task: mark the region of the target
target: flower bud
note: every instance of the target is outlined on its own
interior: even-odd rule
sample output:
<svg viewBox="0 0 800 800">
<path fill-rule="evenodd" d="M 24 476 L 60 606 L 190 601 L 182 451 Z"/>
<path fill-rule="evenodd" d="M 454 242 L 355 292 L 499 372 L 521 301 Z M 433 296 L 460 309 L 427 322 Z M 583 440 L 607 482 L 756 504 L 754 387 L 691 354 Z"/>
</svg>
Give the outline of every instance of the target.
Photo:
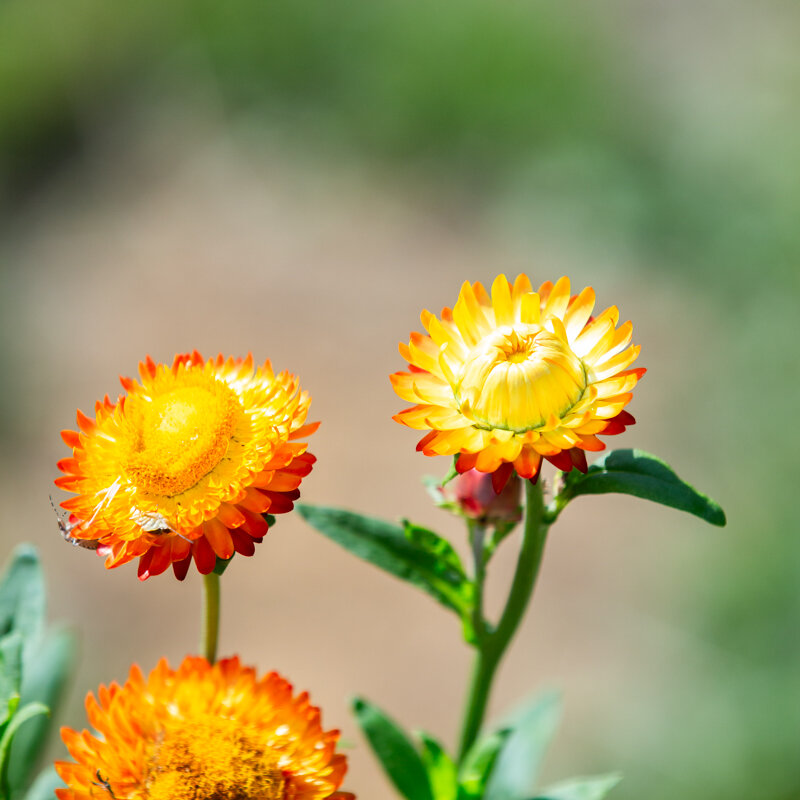
<svg viewBox="0 0 800 800">
<path fill-rule="evenodd" d="M 516 523 L 522 519 L 521 494 L 521 480 L 513 471 L 499 494 L 495 492 L 491 473 L 485 473 L 472 469 L 459 475 L 445 485 L 442 490 L 445 499 L 454 505 L 456 511 L 464 516 L 475 520 L 484 525 L 496 525 L 500 523 Z"/>
</svg>

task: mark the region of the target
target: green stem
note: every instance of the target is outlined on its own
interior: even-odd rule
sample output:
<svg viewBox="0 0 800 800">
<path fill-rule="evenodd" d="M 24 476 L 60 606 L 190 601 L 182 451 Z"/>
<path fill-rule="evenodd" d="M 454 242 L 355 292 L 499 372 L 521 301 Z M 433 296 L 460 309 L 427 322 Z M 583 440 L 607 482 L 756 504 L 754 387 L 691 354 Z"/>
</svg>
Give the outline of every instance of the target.
<svg viewBox="0 0 800 800">
<path fill-rule="evenodd" d="M 476 739 L 482 725 L 496 670 L 520 623 L 532 595 L 542 558 L 548 529 L 544 516 L 544 506 L 541 482 L 534 485 L 526 481 L 526 500 L 523 539 L 511 588 L 497 628 L 478 639 L 476 653 L 461 734 L 459 753 L 459 764 L 463 761 Z M 476 573 L 476 605 L 482 604 L 483 573 Z"/>
<path fill-rule="evenodd" d="M 203 653 L 210 664 L 214 664 L 216 660 L 219 629 L 220 603 L 220 576 L 215 571 L 204 576 L 204 595 L 205 599 L 201 645 Z"/>
</svg>

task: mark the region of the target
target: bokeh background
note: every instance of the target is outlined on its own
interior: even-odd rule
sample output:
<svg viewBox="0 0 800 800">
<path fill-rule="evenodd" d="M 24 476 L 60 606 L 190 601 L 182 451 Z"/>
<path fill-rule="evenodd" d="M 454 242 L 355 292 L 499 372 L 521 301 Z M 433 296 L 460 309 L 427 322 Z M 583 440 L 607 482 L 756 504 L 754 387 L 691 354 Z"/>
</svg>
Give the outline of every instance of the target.
<svg viewBox="0 0 800 800">
<path fill-rule="evenodd" d="M 542 780 L 621 768 L 617 800 L 787 800 L 800 797 L 800 540 L 796 525 L 800 176 L 799 5 L 792 2 L 613 0 L 567 4 L 350 0 L 344 3 L 66 0 L 3 0 L 0 5 L 0 365 L 2 372 L 0 516 L 3 556 L 22 538 L 40 546 L 49 581 L 51 618 L 81 633 L 80 667 L 58 719 L 83 727 L 82 696 L 99 682 L 123 678 L 134 659 L 148 670 L 162 654 L 176 661 L 197 646 L 201 586 L 196 574 L 180 585 L 167 574 L 140 585 L 132 566 L 107 573 L 94 555 L 63 543 L 47 499 L 64 449 L 57 432 L 73 425 L 76 406 L 87 411 L 148 353 L 163 361 L 186 349 L 253 355 L 299 374 L 324 425 L 312 440 L 319 462 L 303 486 L 305 500 L 418 520 L 462 542 L 460 526 L 429 504 L 419 479 L 448 465 L 414 453 L 415 434 L 389 420 L 400 406 L 386 375 L 402 366 L 395 344 L 417 328 L 419 309 L 453 305 L 461 282 L 527 271 L 535 282 L 566 274 L 632 319 L 647 373 L 630 407 L 640 422 L 617 443 L 657 452 L 727 509 L 725 530 L 627 497 L 581 498 L 564 514 L 551 539 L 535 602 L 504 665 L 491 707 L 495 717 L 541 687 L 562 687 L 566 712 Z M 365 798 L 392 795 L 349 717 L 346 699 L 359 691 L 405 723 L 454 741 L 469 659 L 455 621 L 426 597 L 354 559 L 291 517 L 282 519 L 252 559 L 236 559 L 224 581 L 222 651 L 282 672 L 323 707 L 325 724 L 343 728 L 352 764 L 347 786 Z M 495 606 L 512 569 L 514 544 L 507 543 L 490 573 Z"/>
</svg>

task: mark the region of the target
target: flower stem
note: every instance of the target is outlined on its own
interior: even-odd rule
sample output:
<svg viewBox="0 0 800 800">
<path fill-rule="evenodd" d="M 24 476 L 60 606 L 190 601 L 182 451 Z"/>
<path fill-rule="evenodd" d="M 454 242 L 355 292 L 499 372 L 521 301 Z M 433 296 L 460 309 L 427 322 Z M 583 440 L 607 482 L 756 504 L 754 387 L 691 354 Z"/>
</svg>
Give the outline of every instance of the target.
<svg viewBox="0 0 800 800">
<path fill-rule="evenodd" d="M 541 482 L 534 485 L 526 481 L 525 519 L 522 543 L 514 576 L 506 604 L 496 628 L 478 638 L 475 657 L 461 734 L 459 753 L 459 764 L 463 761 L 478 736 L 486 710 L 496 670 L 520 623 L 532 595 L 542 558 L 548 529 L 544 516 L 544 506 Z M 476 604 L 482 603 L 483 572 L 476 574 Z"/>
<path fill-rule="evenodd" d="M 220 576 L 215 571 L 204 576 L 204 595 L 205 599 L 201 645 L 203 654 L 210 664 L 214 664 L 216 660 L 219 629 L 220 603 Z"/>
</svg>

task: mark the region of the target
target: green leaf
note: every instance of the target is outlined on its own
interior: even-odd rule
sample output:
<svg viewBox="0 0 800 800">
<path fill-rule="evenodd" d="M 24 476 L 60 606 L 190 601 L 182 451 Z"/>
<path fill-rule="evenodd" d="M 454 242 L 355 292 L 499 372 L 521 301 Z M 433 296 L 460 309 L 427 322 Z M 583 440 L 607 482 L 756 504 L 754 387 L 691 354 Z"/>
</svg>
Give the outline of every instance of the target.
<svg viewBox="0 0 800 800">
<path fill-rule="evenodd" d="M 11 560 L 0 582 L 0 635 L 16 630 L 20 632 L 24 638 L 35 638 L 40 635 L 44 627 L 45 609 L 45 598 L 44 583 L 38 556 L 35 549 L 29 545 L 22 544 L 16 547 Z"/>
<path fill-rule="evenodd" d="M 500 756 L 485 795 L 486 800 L 518 800 L 533 791 L 541 762 L 560 721 L 561 711 L 561 698 L 559 692 L 549 691 L 538 695 L 514 711 L 504 723 L 504 727 L 511 729 L 511 734 Z"/>
<path fill-rule="evenodd" d="M 421 732 L 417 734 L 422 742 L 422 759 L 427 772 L 434 800 L 456 800 L 458 787 L 458 775 L 456 765 L 437 740 L 425 732 Z"/>
<path fill-rule="evenodd" d="M 632 495 L 688 512 L 714 525 L 723 526 L 726 522 L 725 514 L 718 504 L 679 478 L 669 466 L 655 456 L 639 450 L 624 449 L 609 452 L 591 465 L 586 474 L 573 470 L 564 476 L 565 487 L 557 499 L 563 498 L 562 502 L 583 494 L 623 493 Z"/>
<path fill-rule="evenodd" d="M 35 650 L 31 658 L 26 659 L 24 672 L 22 678 L 21 703 L 39 702 L 53 711 L 57 709 L 75 660 L 76 644 L 74 635 L 65 629 L 50 632 Z M 20 791 L 29 783 L 43 749 L 52 724 L 51 717 L 42 716 L 34 720 L 17 734 L 12 745 L 9 772 L 9 783 L 12 793 Z"/>
<path fill-rule="evenodd" d="M 24 797 L 24 800 L 52 800 L 56 789 L 64 786 L 63 782 L 52 767 L 48 767 L 40 773 Z"/>
<path fill-rule="evenodd" d="M 616 773 L 607 775 L 574 779 L 565 781 L 541 791 L 533 800 L 603 800 L 607 795 L 621 780 L 622 776 Z"/>
<path fill-rule="evenodd" d="M 459 774 L 459 787 L 458 800 L 478 800 L 484 796 L 484 790 L 491 777 L 499 756 L 511 733 L 510 729 L 501 729 L 479 739 L 466 755 Z"/>
<path fill-rule="evenodd" d="M 9 751 L 15 735 L 23 724 L 34 717 L 44 714 L 49 714 L 49 709 L 41 703 L 29 703 L 16 711 L 6 726 L 0 739 L 0 797 L 10 797 L 10 792 L 8 786 L 7 773 L 9 765 Z"/>
<path fill-rule="evenodd" d="M 433 800 L 431 788 L 422 758 L 399 725 L 367 700 L 356 698 L 353 702 L 353 710 L 358 723 L 389 778 L 400 793 L 407 800 Z"/>
<path fill-rule="evenodd" d="M 444 605 L 463 617 L 469 613 L 472 595 L 472 585 L 464 576 L 462 571 L 454 566 L 451 559 L 445 558 L 407 537 L 403 528 L 382 520 L 335 508 L 297 504 L 296 509 L 311 526 L 355 555 L 424 590 Z M 417 531 L 425 530 L 414 526 Z"/>
<path fill-rule="evenodd" d="M 13 714 L 19 704 L 21 683 L 22 648 L 23 644 L 22 636 L 17 631 L 3 636 L 0 640 L 0 726 L 4 725 Z"/>
<path fill-rule="evenodd" d="M 448 568 L 462 580 L 466 580 L 466 575 L 460 557 L 448 541 L 433 531 L 417 525 L 407 520 L 403 520 L 402 524 L 406 538 L 413 544 L 436 558 L 440 568 Z"/>
</svg>

